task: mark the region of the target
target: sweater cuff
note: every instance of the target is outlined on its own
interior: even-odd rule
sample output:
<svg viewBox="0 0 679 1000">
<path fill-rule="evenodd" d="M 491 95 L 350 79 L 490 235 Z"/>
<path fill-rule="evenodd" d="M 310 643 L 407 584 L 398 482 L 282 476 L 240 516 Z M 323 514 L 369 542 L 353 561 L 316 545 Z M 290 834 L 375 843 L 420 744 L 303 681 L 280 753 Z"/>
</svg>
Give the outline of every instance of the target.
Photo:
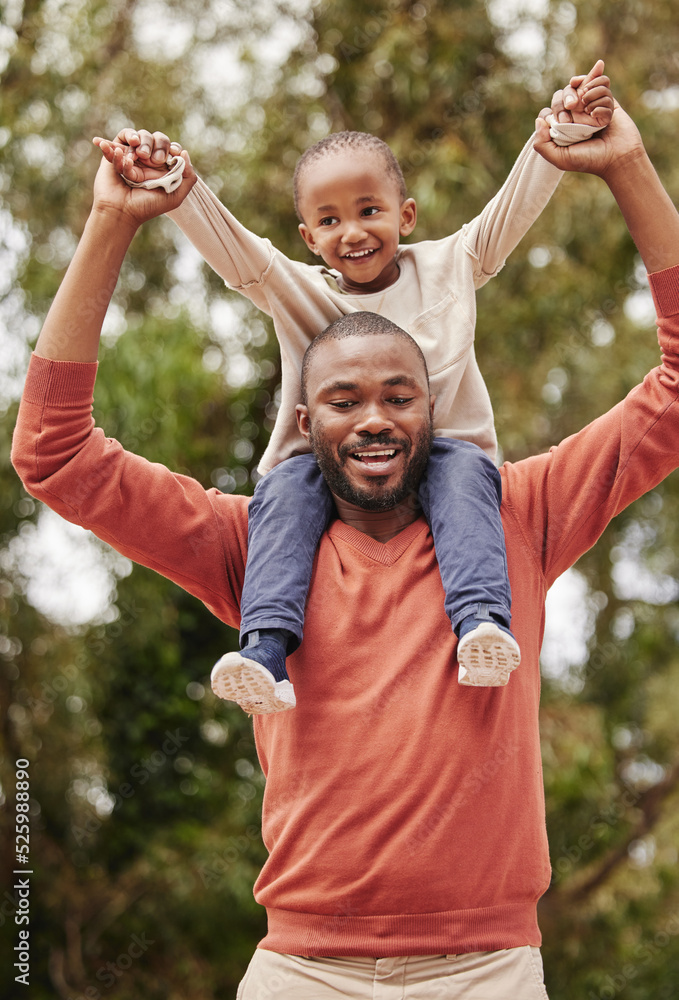
<svg viewBox="0 0 679 1000">
<path fill-rule="evenodd" d="M 546 120 L 550 127 L 550 136 L 556 145 L 564 147 L 583 141 L 584 142 L 607 126 L 593 126 L 585 124 L 571 122 L 569 123 L 559 123 L 554 114 L 547 116 Z"/>
<path fill-rule="evenodd" d="M 23 394 L 24 401 L 41 406 L 48 405 L 59 408 L 81 407 L 85 399 L 92 401 L 98 363 L 55 361 L 33 354 L 31 358 Z"/>
<path fill-rule="evenodd" d="M 658 317 L 669 317 L 679 313 L 679 264 L 648 275 L 651 290 Z"/>
</svg>

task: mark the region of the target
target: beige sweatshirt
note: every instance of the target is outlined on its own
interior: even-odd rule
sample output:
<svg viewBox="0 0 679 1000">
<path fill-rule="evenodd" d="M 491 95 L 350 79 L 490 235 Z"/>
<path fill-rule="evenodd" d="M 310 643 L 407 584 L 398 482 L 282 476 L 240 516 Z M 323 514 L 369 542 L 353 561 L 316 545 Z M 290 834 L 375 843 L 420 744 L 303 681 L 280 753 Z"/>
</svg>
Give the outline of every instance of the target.
<svg viewBox="0 0 679 1000">
<path fill-rule="evenodd" d="M 344 293 L 338 288 L 336 271 L 289 260 L 269 242 L 244 229 L 200 179 L 180 207 L 170 215 L 228 287 L 239 292 L 272 317 L 281 352 L 281 405 L 271 437 L 258 469 L 263 474 L 286 458 L 310 450 L 296 427 L 295 405 L 301 401 L 300 377 L 303 354 L 311 340 L 340 315 L 359 310 L 377 312 L 407 330 L 420 345 L 428 364 L 432 394 L 436 394 L 435 434 L 471 441 L 495 459 L 497 446 L 491 402 L 474 353 L 474 335 L 476 316 L 475 292 L 501 269 L 506 259 L 546 205 L 563 174 L 534 151 L 532 137 L 524 147 L 500 191 L 476 218 L 450 237 L 400 247 L 397 258 L 400 273 L 396 282 L 381 292 L 362 295 Z"/>
</svg>

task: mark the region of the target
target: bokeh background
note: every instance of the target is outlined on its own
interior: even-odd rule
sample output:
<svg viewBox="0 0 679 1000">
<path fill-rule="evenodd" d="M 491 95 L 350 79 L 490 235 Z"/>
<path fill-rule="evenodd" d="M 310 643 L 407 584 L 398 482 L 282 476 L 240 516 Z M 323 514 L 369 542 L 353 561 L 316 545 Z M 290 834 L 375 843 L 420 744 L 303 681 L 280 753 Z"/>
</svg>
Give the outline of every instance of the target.
<svg viewBox="0 0 679 1000">
<path fill-rule="evenodd" d="M 86 219 L 98 157 L 91 136 L 112 136 L 125 124 L 163 130 L 189 148 L 198 171 L 244 223 L 291 255 L 306 259 L 292 208 L 291 177 L 298 154 L 330 130 L 353 128 L 375 132 L 393 146 L 420 207 L 417 239 L 444 237 L 474 216 L 497 190 L 555 87 L 603 56 L 616 96 L 637 121 L 656 166 L 676 201 L 679 196 L 679 3 L 668 0 L 490 0 L 486 3 L 443 0 L 112 0 L 7 0 L 0 5 L 0 719 L 1 844 L 0 991 L 3 996 L 191 1000 L 232 997 L 265 921 L 250 892 L 264 853 L 259 833 L 262 785 L 248 718 L 211 696 L 208 671 L 236 637 L 174 585 L 130 563 L 27 498 L 9 463 L 10 439 L 29 351 Z M 542 723 L 547 813 L 555 882 L 541 905 L 547 987 L 552 1000 L 679 997 L 679 734 L 679 478 L 675 475 L 616 519 L 596 548 L 552 588 L 544 653 Z M 159 219 L 134 238 L 106 324 L 97 394 L 97 420 L 128 447 L 225 490 L 248 492 L 276 412 L 279 367 L 269 321 L 224 288 L 168 219 Z M 650 299 L 638 256 L 606 188 L 597 178 L 568 176 L 501 274 L 479 293 L 478 356 L 492 396 L 503 455 L 513 461 L 550 446 L 619 400 L 659 360 Z M 31 761 L 31 989 L 14 982 L 14 763 Z"/>
</svg>

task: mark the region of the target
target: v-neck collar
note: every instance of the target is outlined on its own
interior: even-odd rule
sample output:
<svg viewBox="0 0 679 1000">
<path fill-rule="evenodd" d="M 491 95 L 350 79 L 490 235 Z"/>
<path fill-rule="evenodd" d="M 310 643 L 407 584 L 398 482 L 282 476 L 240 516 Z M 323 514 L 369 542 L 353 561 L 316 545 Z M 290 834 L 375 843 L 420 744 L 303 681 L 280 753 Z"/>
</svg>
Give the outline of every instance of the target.
<svg viewBox="0 0 679 1000">
<path fill-rule="evenodd" d="M 403 554 L 418 535 L 423 531 L 428 530 L 428 524 L 422 516 L 385 543 L 379 541 L 338 519 L 333 522 L 329 529 L 329 533 L 332 538 L 337 538 L 350 545 L 372 560 L 383 565 L 393 565 Z"/>
</svg>

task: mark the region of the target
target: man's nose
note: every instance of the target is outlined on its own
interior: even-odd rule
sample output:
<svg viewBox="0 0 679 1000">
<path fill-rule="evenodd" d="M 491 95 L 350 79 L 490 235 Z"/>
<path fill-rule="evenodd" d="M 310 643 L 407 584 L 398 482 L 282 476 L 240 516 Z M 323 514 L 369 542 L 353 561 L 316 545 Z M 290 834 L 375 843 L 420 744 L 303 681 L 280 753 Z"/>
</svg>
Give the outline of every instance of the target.
<svg viewBox="0 0 679 1000">
<path fill-rule="evenodd" d="M 375 403 L 362 407 L 362 411 L 358 416 L 354 429 L 357 434 L 370 435 L 376 435 L 385 432 L 392 432 L 395 426 L 393 421 L 383 407 L 379 404 Z"/>
</svg>

